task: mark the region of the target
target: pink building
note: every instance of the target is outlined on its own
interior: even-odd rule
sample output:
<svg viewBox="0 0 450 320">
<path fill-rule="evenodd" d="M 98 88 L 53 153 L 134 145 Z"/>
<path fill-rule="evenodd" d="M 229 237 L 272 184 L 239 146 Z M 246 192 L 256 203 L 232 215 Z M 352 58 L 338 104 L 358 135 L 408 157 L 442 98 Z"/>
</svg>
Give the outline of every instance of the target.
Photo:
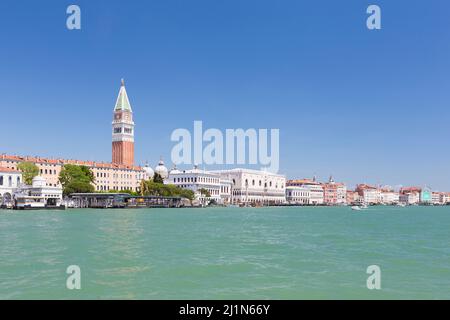
<svg viewBox="0 0 450 320">
<path fill-rule="evenodd" d="M 347 203 L 347 189 L 344 183 L 336 183 L 331 176 L 328 182 L 329 183 L 323 183 L 322 185 L 324 192 L 324 203 L 330 205 L 336 205 L 343 204 Z"/>
</svg>

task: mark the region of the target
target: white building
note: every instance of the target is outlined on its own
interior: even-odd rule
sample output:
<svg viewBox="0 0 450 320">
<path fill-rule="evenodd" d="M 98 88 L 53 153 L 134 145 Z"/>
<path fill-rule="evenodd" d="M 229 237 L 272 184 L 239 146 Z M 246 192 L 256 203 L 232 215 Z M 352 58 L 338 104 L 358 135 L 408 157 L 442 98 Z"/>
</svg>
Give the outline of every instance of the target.
<svg viewBox="0 0 450 320">
<path fill-rule="evenodd" d="M 286 185 L 286 180 L 285 176 L 264 171 L 238 168 L 237 169 L 214 171 L 212 172 L 219 174 L 222 179 L 231 181 L 232 186 L 231 195 L 231 202 L 234 204 L 253 204 L 268 205 L 281 204 L 285 203 L 286 199 L 285 189 Z"/>
<path fill-rule="evenodd" d="M 310 188 L 305 186 L 287 186 L 286 189 L 286 201 L 288 204 L 301 205 L 309 205 L 311 200 L 311 195 Z"/>
<path fill-rule="evenodd" d="M 309 200 L 308 204 L 313 205 L 323 205 L 324 203 L 324 191 L 323 186 L 319 183 L 314 180 L 316 179 L 301 179 L 299 180 L 289 180 L 286 184 L 290 187 L 302 187 L 306 188 L 309 192 Z"/>
<path fill-rule="evenodd" d="M 222 198 L 222 190 L 226 199 L 226 193 L 230 194 L 230 187 L 224 180 L 222 183 L 220 174 L 198 169 L 196 165 L 192 170 L 179 170 L 175 168 L 171 170 L 165 183 L 173 184 L 181 188 L 191 190 L 195 193 L 196 199 L 202 203 L 206 203 L 214 199 L 218 203 L 223 203 Z M 206 195 L 201 193 L 202 190 L 207 190 L 211 196 L 206 198 Z"/>
<path fill-rule="evenodd" d="M 420 194 L 417 192 L 409 192 L 411 193 L 406 193 L 400 194 L 399 201 L 407 205 L 415 205 L 420 203 Z"/>
<path fill-rule="evenodd" d="M 23 185 L 19 186 L 14 192 L 13 197 L 17 207 L 19 208 L 28 206 L 33 207 L 61 206 L 62 200 L 63 191 L 61 186 L 48 186 L 46 179 L 40 176 L 37 176 L 33 178 L 31 186 Z"/>
<path fill-rule="evenodd" d="M 13 195 L 15 189 L 19 187 L 22 183 L 22 174 L 20 171 L 9 168 L 4 167 L 0 167 L 0 205 L 8 205 L 6 206 L 12 205 Z"/>
<path fill-rule="evenodd" d="M 446 204 L 450 203 L 450 193 L 441 193 L 441 203 L 445 205 Z"/>
<path fill-rule="evenodd" d="M 380 204 L 382 200 L 381 189 L 377 187 L 372 186 L 365 184 L 361 184 L 357 185 L 356 190 L 360 196 L 361 201 L 365 204 L 369 205 Z"/>
<path fill-rule="evenodd" d="M 432 192 L 432 204 L 435 205 L 440 205 L 444 204 L 442 197 L 442 193 L 438 192 Z"/>
<path fill-rule="evenodd" d="M 224 204 L 231 204 L 232 198 L 232 191 L 233 185 L 232 181 L 223 177 L 221 177 L 220 180 L 220 186 L 221 190 L 220 191 L 221 199 L 221 203 Z"/>
<path fill-rule="evenodd" d="M 398 204 L 400 201 L 400 196 L 398 192 L 392 191 L 382 191 L 381 194 L 381 203 L 390 205 L 394 204 Z"/>
</svg>

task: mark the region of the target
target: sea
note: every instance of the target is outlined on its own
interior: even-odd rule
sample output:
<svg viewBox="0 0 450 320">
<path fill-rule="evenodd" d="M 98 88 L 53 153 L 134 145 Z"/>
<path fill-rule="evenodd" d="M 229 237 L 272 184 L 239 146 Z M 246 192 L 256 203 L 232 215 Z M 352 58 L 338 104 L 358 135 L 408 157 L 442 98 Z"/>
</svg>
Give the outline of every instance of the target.
<svg viewBox="0 0 450 320">
<path fill-rule="evenodd" d="M 450 207 L 400 207 L 379 206 L 353 212 L 350 207 L 300 207 L 145 209 L 70 209 L 63 211 L 22 211 L 0 210 L 0 299 L 210 299 L 214 300 L 237 299 L 450 299 Z M 379 290 L 367 284 L 372 283 L 375 265 Z"/>
</svg>

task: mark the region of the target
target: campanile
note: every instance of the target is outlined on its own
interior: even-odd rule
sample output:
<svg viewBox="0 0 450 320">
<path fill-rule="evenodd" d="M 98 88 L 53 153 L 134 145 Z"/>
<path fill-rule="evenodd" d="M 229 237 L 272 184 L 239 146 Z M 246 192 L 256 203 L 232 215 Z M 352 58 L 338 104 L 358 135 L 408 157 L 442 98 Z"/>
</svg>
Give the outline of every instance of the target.
<svg viewBox="0 0 450 320">
<path fill-rule="evenodd" d="M 117 164 L 130 166 L 134 166 L 134 126 L 132 109 L 129 101 L 125 87 L 124 81 L 122 78 L 121 86 L 114 110 L 112 126 L 112 163 Z"/>
</svg>

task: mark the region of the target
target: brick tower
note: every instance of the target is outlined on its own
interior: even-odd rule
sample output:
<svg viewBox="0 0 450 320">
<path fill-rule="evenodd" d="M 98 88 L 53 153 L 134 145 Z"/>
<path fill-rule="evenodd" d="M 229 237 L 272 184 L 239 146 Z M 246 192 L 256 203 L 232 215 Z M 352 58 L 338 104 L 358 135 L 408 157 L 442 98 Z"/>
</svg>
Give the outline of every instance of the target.
<svg viewBox="0 0 450 320">
<path fill-rule="evenodd" d="M 132 109 L 129 101 L 125 87 L 124 80 L 122 79 L 121 87 L 119 93 L 115 107 L 112 125 L 112 163 L 130 166 L 134 166 L 134 126 Z"/>
</svg>

